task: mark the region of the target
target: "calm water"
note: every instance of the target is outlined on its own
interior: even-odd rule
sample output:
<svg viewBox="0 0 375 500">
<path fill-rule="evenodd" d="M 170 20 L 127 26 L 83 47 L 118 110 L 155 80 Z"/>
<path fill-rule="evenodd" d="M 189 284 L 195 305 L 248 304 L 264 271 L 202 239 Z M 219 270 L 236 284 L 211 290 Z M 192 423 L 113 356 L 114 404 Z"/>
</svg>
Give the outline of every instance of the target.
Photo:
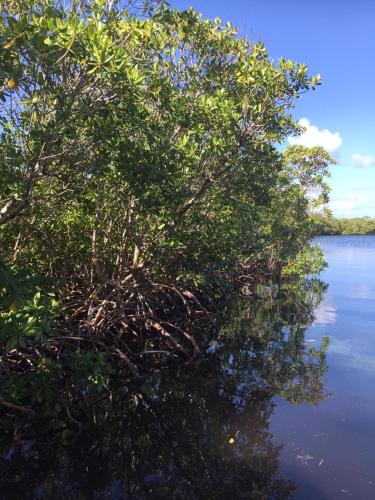
<svg viewBox="0 0 375 500">
<path fill-rule="evenodd" d="M 361 500 L 375 499 L 375 236 L 319 237 L 329 265 L 320 278 L 284 288 L 280 295 L 271 289 L 258 289 L 258 299 L 241 298 L 227 310 L 225 323 L 218 340 L 210 345 L 205 356 L 189 369 L 183 367 L 155 376 L 139 390 L 129 392 L 124 388 L 115 392 L 112 398 L 90 411 L 84 427 L 66 426 L 66 421 L 43 421 L 37 429 L 27 426 L 13 433 L 0 432 L 0 498 L 107 499 L 285 499 L 332 499 L 350 497 Z"/>
<path fill-rule="evenodd" d="M 275 441 L 283 444 L 283 450 L 280 457 L 281 475 L 295 481 L 300 486 L 295 498 L 308 499 L 330 499 L 351 496 L 356 499 L 366 500 L 375 499 L 375 236 L 326 236 L 317 239 L 324 251 L 329 266 L 320 276 L 329 286 L 324 298 L 315 312 L 315 321 L 306 333 L 306 340 L 314 344 L 320 342 L 323 336 L 329 336 L 329 346 L 327 354 L 328 371 L 326 389 L 331 395 L 314 407 L 304 404 L 293 406 L 276 397 L 277 406 L 271 419 L 271 428 Z"/>
</svg>

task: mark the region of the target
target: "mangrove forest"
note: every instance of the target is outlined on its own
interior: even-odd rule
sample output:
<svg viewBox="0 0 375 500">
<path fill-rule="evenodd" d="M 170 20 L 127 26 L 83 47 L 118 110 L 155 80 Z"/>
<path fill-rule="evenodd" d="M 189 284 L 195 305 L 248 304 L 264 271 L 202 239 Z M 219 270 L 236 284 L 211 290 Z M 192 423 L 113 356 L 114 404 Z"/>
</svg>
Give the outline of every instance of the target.
<svg viewBox="0 0 375 500">
<path fill-rule="evenodd" d="M 0 476 L 2 484 L 18 483 L 17 489 L 38 480 L 37 474 L 9 464 L 15 449 L 26 459 L 25 438 L 31 442 L 48 430 L 32 461 L 50 461 L 51 471 L 44 486 L 48 498 L 70 498 L 55 475 L 79 467 L 80 455 L 91 456 L 105 476 L 105 467 L 120 468 L 116 453 L 120 437 L 128 439 L 123 459 L 134 473 L 129 480 L 138 493 L 125 498 L 148 498 L 147 474 L 151 474 L 153 462 L 134 462 L 135 453 L 148 449 L 162 458 L 161 475 L 168 474 L 167 456 L 176 454 L 175 433 L 186 428 L 186 462 L 175 459 L 176 478 L 155 488 L 152 498 L 228 498 L 231 492 L 237 498 L 283 498 L 292 494 L 295 486 L 275 479 L 278 448 L 271 444 L 266 425 L 272 395 L 281 392 L 292 401 L 316 401 L 323 397 L 324 348 L 307 350 L 302 337 L 325 286 L 311 277 L 324 267 L 323 254 L 310 240 L 323 229 L 317 213 L 328 201 L 328 167 L 336 161 L 323 148 L 288 145 L 287 138 L 304 132 L 292 114 L 300 98 L 320 85 L 320 76 L 309 75 L 307 65 L 286 59 L 273 60 L 262 43 L 242 38 L 232 24 L 205 18 L 193 9 L 179 11 L 160 1 L 74 0 L 4 0 L 0 2 L 0 379 L 1 447 L 7 464 Z M 219 449 L 207 451 L 201 428 L 207 424 L 214 434 L 218 413 L 236 418 L 230 405 L 236 388 L 227 371 L 240 363 L 247 369 L 250 389 L 240 397 L 255 404 L 255 425 L 245 433 L 274 457 L 273 468 L 261 474 L 251 460 L 252 473 L 245 478 L 239 454 L 221 463 Z M 224 360 L 219 356 L 222 337 L 255 353 L 233 361 L 233 365 L 222 372 L 223 396 L 213 375 L 223 369 Z M 88 443 L 79 444 L 85 428 L 103 440 L 93 453 Z M 57 435 L 57 464 L 42 447 Z M 200 390 L 183 382 L 191 370 L 200 372 Z M 169 380 L 173 388 L 157 403 L 155 397 Z M 91 490 L 81 490 L 71 498 L 96 498 Z M 206 424 L 206 398 L 216 407 Z M 233 471 L 232 483 L 220 482 L 225 469 Z M 283 339 L 285 326 L 293 324 L 290 340 Z M 236 439 L 234 428 L 224 432 L 224 440 Z M 218 358 L 206 360 L 209 342 Z M 245 334 L 243 324 L 251 321 L 253 334 Z M 204 470 L 217 471 L 205 483 Z M 165 422 L 165 415 L 177 409 L 172 421 Z M 259 496 L 245 496 L 250 485 Z M 66 443 L 68 431 L 79 441 Z"/>
</svg>

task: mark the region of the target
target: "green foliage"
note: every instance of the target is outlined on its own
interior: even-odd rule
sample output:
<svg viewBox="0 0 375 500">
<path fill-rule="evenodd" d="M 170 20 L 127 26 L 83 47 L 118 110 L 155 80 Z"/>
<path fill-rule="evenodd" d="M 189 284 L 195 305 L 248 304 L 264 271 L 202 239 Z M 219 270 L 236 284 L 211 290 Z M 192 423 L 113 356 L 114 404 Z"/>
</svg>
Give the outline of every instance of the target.
<svg viewBox="0 0 375 500">
<path fill-rule="evenodd" d="M 86 391 L 90 395 L 100 393 L 109 388 L 109 377 L 112 371 L 112 369 L 105 354 L 101 353 L 86 352 L 79 349 L 73 353 L 69 362 L 69 368 L 72 374 L 72 382 L 76 388 Z"/>
<path fill-rule="evenodd" d="M 22 373 L 13 373 L 9 370 L 7 371 L 4 365 L 0 386 L 0 393 L 2 397 L 17 404 L 30 404 L 32 401 L 35 406 L 42 403 L 45 407 L 45 412 L 48 413 L 55 405 L 58 399 L 56 390 L 58 386 L 59 374 L 61 370 L 57 362 L 42 356 L 32 369 L 28 371 L 27 377 Z"/>
<path fill-rule="evenodd" d="M 369 217 L 355 218 L 334 218 L 332 214 L 329 210 L 322 213 L 314 214 L 313 218 L 313 222 L 315 225 L 315 234 L 328 235 L 358 235 L 375 234 L 375 219 Z"/>
<path fill-rule="evenodd" d="M 32 405 L 40 411 L 47 414 L 59 413 L 65 405 L 84 399 L 87 406 L 95 398 L 109 390 L 112 368 L 106 355 L 102 353 L 86 352 L 79 349 L 68 359 L 59 361 L 43 356 L 31 367 L 26 378 L 22 373 L 7 372 L 3 367 L 4 372 L 0 384 L 0 393 L 2 397 L 17 404 Z"/>
<path fill-rule="evenodd" d="M 306 245 L 300 253 L 288 262 L 286 266 L 283 270 L 283 275 L 286 277 L 299 277 L 301 278 L 309 274 L 311 275 L 315 275 L 319 274 L 326 265 L 323 254 L 320 247 L 315 245 Z"/>
<path fill-rule="evenodd" d="M 300 146 L 289 146 L 284 151 L 282 157 L 282 167 L 275 184 L 271 189 L 271 199 L 269 205 L 263 208 L 260 214 L 260 226 L 258 230 L 257 252 L 261 253 L 263 261 L 274 279 L 279 279 L 283 276 L 297 275 L 301 277 L 307 273 L 319 273 L 324 266 L 324 262 L 318 250 L 309 247 L 309 242 L 315 234 L 315 226 L 312 219 L 312 215 L 317 208 L 325 204 L 328 200 L 329 189 L 326 179 L 329 175 L 328 167 L 335 161 L 321 147 L 308 148 Z"/>
<path fill-rule="evenodd" d="M 19 271 L 14 268 L 0 265 L 0 342 L 4 344 L 7 352 L 23 346 L 29 341 L 43 343 L 46 336 L 51 335 L 55 332 L 54 320 L 61 314 L 61 307 L 55 296 L 55 292 L 48 292 L 46 288 L 46 282 L 25 272 Z"/>
<path fill-rule="evenodd" d="M 0 95 L 8 112 L 1 115 L 0 174 L 5 181 L 1 187 L 0 239 L 4 255 L 13 255 L 19 266 L 32 265 L 41 272 L 65 277 L 75 273 L 88 273 L 93 250 L 92 235 L 96 235 L 95 266 L 108 276 L 122 277 L 132 264 L 152 265 L 151 273 L 196 280 L 237 264 L 257 232 L 262 240 L 264 232 L 263 213 L 280 202 L 274 198 L 281 188 L 296 190 L 295 178 L 302 189 L 322 182 L 324 166 L 329 160 L 322 151 L 293 148 L 282 159 L 274 145 L 300 129 L 288 113 L 296 97 L 317 83 L 308 75 L 306 67 L 281 59 L 278 65 L 271 61 L 264 46 L 239 38 L 235 28 L 204 19 L 192 9 L 183 12 L 162 8 L 142 17 L 117 6 L 111 17 L 100 3 L 83 2 L 85 17 L 54 2 L 30 2 L 16 17 L 5 9 L 2 14 L 0 79 L 4 82 Z"/>
</svg>

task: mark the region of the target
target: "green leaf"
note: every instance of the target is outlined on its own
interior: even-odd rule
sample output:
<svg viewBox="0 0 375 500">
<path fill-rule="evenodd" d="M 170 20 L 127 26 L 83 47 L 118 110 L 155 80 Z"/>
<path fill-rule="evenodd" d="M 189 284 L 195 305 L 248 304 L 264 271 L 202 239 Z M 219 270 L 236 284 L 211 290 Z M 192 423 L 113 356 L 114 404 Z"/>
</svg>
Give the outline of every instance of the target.
<svg viewBox="0 0 375 500">
<path fill-rule="evenodd" d="M 17 335 L 13 335 L 7 340 L 5 348 L 6 352 L 9 353 L 17 347 L 19 342 L 18 343 L 18 339 Z"/>
</svg>

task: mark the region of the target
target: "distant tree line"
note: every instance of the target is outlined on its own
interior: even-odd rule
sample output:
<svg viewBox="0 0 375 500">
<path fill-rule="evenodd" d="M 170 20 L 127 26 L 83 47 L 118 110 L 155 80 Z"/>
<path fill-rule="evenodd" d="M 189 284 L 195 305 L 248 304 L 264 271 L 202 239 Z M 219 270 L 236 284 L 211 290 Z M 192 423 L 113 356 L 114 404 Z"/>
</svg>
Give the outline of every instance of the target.
<svg viewBox="0 0 375 500">
<path fill-rule="evenodd" d="M 329 211 L 325 213 L 313 216 L 313 220 L 316 226 L 316 235 L 358 235 L 375 234 L 375 218 L 367 217 L 345 218 L 335 218 Z"/>
</svg>

